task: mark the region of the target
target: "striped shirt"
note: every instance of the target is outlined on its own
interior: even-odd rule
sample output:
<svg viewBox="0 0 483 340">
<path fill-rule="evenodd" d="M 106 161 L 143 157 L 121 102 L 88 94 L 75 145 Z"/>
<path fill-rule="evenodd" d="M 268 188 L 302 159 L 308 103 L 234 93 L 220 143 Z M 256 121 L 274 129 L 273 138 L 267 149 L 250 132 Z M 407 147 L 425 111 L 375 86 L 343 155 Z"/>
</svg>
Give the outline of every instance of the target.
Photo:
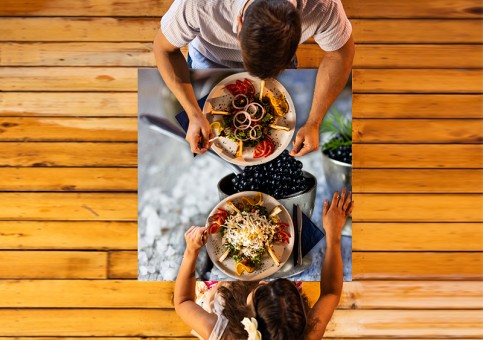
<svg viewBox="0 0 483 340">
<path fill-rule="evenodd" d="M 221 67 L 242 68 L 242 57 L 239 42 L 237 38 L 238 26 L 237 18 L 248 0 L 175 0 L 165 15 L 161 18 L 161 29 L 167 40 L 173 45 L 180 48 L 189 44 L 189 52 L 193 59 L 193 68 Z M 298 8 L 301 14 L 302 30 L 300 44 L 312 37 L 324 51 L 333 51 L 342 47 L 348 40 L 352 32 L 352 27 L 345 13 L 340 0 L 298 0 Z"/>
</svg>

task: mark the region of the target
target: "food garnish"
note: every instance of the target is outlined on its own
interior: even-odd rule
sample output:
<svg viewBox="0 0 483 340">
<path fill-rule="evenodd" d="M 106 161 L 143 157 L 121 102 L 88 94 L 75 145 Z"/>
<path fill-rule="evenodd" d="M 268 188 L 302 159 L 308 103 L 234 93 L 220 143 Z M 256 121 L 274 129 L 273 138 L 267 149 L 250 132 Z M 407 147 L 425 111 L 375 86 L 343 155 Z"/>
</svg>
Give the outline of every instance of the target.
<svg viewBox="0 0 483 340">
<path fill-rule="evenodd" d="M 275 207 L 269 214 L 263 204 L 263 197 L 261 193 L 258 193 L 252 197 L 244 197 L 235 203 L 227 200 L 226 204 L 233 211 L 228 211 L 220 209 L 207 220 L 211 223 L 209 231 L 213 234 L 221 233 L 223 245 L 226 249 L 222 256 L 219 257 L 218 261 L 222 262 L 229 256 L 233 257 L 236 263 L 235 271 L 239 275 L 245 272 L 252 273 L 261 263 L 263 255 L 267 251 L 277 266 L 279 266 L 280 262 L 273 252 L 272 245 L 275 243 L 282 243 L 289 244 L 291 235 L 285 230 L 289 225 L 271 218 L 282 211 L 280 206 Z"/>
<path fill-rule="evenodd" d="M 290 128 L 276 124 L 276 119 L 285 115 L 288 111 L 288 104 L 283 93 L 275 98 L 268 90 L 266 97 L 264 93 L 264 81 L 262 81 L 262 87 L 260 93 L 255 93 L 255 87 L 249 79 L 242 80 L 238 80 L 234 83 L 226 85 L 225 88 L 232 96 L 231 103 L 225 108 L 211 111 L 211 114 L 218 115 L 222 115 L 221 121 L 223 122 L 221 131 L 219 133 L 219 137 L 225 137 L 237 143 L 238 147 L 235 157 L 241 159 L 242 157 L 243 148 L 250 147 L 255 147 L 253 157 L 256 158 L 263 158 L 268 156 L 275 151 L 275 145 L 268 135 L 271 129 L 286 131 L 290 131 Z"/>
</svg>

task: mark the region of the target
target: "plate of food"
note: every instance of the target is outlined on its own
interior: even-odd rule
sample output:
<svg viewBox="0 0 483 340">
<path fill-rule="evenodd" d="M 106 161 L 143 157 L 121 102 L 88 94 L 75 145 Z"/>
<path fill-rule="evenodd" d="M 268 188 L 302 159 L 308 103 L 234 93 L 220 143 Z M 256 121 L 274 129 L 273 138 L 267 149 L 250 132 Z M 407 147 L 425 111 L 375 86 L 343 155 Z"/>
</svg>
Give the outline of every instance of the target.
<svg viewBox="0 0 483 340">
<path fill-rule="evenodd" d="M 282 84 L 275 79 L 268 79 L 263 81 L 244 72 L 229 76 L 216 85 L 209 94 L 203 108 L 203 112 L 206 116 L 216 137 L 212 146 L 213 150 L 224 159 L 229 162 L 242 166 L 262 164 L 276 158 L 289 144 L 293 136 L 296 122 L 296 115 L 293 102 L 289 94 Z"/>
<path fill-rule="evenodd" d="M 277 272 L 284 264 L 291 254 L 294 244 L 294 227 L 289 213 L 275 198 L 259 192 L 251 191 L 246 191 L 229 196 L 220 202 L 211 212 L 206 224 L 209 228 L 208 239 L 206 246 L 208 254 L 212 261 L 223 273 L 233 278 L 241 280 L 260 280 Z"/>
</svg>

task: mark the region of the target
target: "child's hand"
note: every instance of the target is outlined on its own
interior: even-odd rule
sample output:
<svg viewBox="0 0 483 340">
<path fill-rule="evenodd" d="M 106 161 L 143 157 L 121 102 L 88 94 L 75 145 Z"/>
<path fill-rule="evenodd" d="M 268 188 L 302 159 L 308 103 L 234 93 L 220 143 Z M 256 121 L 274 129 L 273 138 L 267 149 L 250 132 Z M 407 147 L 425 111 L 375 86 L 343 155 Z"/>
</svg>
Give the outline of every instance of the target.
<svg viewBox="0 0 483 340">
<path fill-rule="evenodd" d="M 208 227 L 203 227 L 191 226 L 186 232 L 184 236 L 185 236 L 186 244 L 186 249 L 187 251 L 196 252 L 206 243 L 208 237 L 207 233 L 208 229 Z"/>
<path fill-rule="evenodd" d="M 326 232 L 327 240 L 329 242 L 340 240 L 341 232 L 347 218 L 351 214 L 354 204 L 354 203 L 351 199 L 351 193 L 349 192 L 346 197 L 346 189 L 344 188 L 340 197 L 338 192 L 334 193 L 332 201 L 329 205 L 329 200 L 325 200 L 324 204 L 322 217 L 323 219 L 323 225 Z"/>
</svg>

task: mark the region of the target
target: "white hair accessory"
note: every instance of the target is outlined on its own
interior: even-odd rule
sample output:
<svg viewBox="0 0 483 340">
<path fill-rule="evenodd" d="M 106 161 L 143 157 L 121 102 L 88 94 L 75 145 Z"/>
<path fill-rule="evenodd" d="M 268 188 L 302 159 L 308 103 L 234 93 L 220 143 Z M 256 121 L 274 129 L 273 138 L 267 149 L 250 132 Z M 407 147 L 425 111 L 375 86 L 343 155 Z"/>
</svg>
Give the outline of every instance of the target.
<svg viewBox="0 0 483 340">
<path fill-rule="evenodd" d="M 260 340 L 263 338 L 259 330 L 258 332 L 258 324 L 257 320 L 253 317 L 249 319 L 250 318 L 245 317 L 241 322 L 244 326 L 244 327 L 248 334 L 248 339 L 246 340 Z"/>
</svg>

